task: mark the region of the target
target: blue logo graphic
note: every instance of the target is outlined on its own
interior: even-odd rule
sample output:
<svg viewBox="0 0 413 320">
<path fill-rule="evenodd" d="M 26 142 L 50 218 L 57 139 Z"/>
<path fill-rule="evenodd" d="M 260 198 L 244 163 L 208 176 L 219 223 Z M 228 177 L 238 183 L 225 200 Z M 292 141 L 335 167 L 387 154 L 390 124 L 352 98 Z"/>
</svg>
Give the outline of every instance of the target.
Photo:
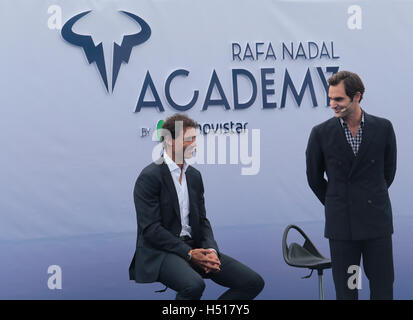
<svg viewBox="0 0 413 320">
<path fill-rule="evenodd" d="M 92 11 L 85 11 L 69 19 L 62 28 L 61 33 L 62 37 L 68 42 L 72 44 L 83 48 L 89 64 L 95 62 L 102 79 L 108 92 L 109 92 L 105 61 L 104 56 L 102 42 L 95 46 L 92 37 L 93 36 L 76 34 L 72 29 L 75 23 Z M 151 29 L 147 23 L 141 18 L 131 13 L 124 11 L 119 11 L 133 19 L 140 25 L 141 29 L 139 33 L 123 36 L 121 46 L 114 42 L 113 57 L 112 84 L 112 92 L 113 92 L 122 61 L 123 62 L 128 64 L 133 47 L 143 43 L 148 40 L 151 34 Z"/>
</svg>

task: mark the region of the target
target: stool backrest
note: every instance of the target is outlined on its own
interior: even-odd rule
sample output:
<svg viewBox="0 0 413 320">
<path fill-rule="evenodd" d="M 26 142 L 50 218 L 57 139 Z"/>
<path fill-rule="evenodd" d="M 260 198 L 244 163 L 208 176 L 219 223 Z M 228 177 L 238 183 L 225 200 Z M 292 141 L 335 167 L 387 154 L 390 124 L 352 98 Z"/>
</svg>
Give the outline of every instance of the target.
<svg viewBox="0 0 413 320">
<path fill-rule="evenodd" d="M 316 257 L 324 258 L 317 249 L 302 229 L 295 225 L 289 225 L 285 230 L 283 236 L 282 243 L 283 257 L 286 263 L 291 266 L 299 266 L 294 264 L 291 258 L 297 256 L 308 255 L 308 253 Z M 306 240 L 302 246 L 294 242 L 289 246 L 287 244 L 287 238 L 288 234 L 291 229 L 297 230 L 302 236 Z"/>
</svg>

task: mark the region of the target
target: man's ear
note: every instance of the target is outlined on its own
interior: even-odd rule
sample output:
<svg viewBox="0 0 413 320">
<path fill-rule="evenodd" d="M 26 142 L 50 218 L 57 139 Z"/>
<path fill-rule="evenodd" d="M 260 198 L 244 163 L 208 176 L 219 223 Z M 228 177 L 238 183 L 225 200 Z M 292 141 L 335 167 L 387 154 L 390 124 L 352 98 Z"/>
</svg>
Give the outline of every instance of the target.
<svg viewBox="0 0 413 320">
<path fill-rule="evenodd" d="M 171 136 L 172 135 L 166 135 L 164 138 L 165 144 L 169 146 L 170 147 L 172 147 L 173 140 Z"/>
<path fill-rule="evenodd" d="M 359 103 L 360 102 L 361 94 L 362 93 L 358 92 L 354 95 L 353 100 L 356 99 L 356 102 Z"/>
</svg>

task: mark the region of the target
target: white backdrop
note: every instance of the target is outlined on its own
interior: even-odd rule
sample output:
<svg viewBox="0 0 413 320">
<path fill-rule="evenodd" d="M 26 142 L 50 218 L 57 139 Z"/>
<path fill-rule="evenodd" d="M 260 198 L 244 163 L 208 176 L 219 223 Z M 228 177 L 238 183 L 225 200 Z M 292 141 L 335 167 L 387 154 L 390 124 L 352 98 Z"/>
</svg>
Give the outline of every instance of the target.
<svg viewBox="0 0 413 320">
<path fill-rule="evenodd" d="M 141 137 L 142 128 L 154 129 L 157 121 L 177 112 L 165 99 L 165 81 L 174 70 L 183 69 L 189 72 L 188 77 L 176 77 L 171 84 L 171 97 L 180 105 L 188 104 L 197 89 L 199 94 L 196 104 L 185 113 L 202 123 L 248 122 L 247 129 L 260 129 L 260 169 L 257 175 L 241 175 L 242 164 L 196 165 L 204 177 L 207 213 L 214 226 L 253 225 L 323 220 L 323 208 L 307 186 L 304 154 L 311 127 L 333 116 L 326 104 L 326 93 L 317 70 L 322 67 L 324 77 L 329 78 L 328 66 L 358 72 L 367 87 L 361 106 L 369 113 L 390 119 L 396 131 L 399 155 L 397 176 L 390 192 L 395 216 L 410 216 L 413 199 L 410 195 L 413 156 L 411 146 L 412 129 L 409 118 L 413 116 L 410 100 L 413 65 L 411 36 L 413 29 L 411 15 L 413 3 L 409 1 L 358 1 L 355 9 L 353 1 L 284 1 L 220 0 L 84 1 L 45 1 L 3 0 L 0 4 L 0 88 L 0 146 L 2 153 L 0 160 L 0 240 L 16 240 L 112 232 L 129 232 L 137 229 L 132 193 L 137 174 L 151 161 L 152 150 L 156 143 L 149 137 Z M 64 40 L 60 31 L 59 16 L 63 24 L 76 15 L 87 10 L 93 10 L 74 25 L 73 32 L 92 36 L 95 46 L 102 42 L 109 84 L 111 80 L 114 42 L 121 44 L 123 36 L 140 32 L 139 24 L 118 10 L 123 10 L 141 17 L 152 28 L 149 40 L 132 48 L 129 63 L 122 63 L 113 93 L 106 90 L 95 63 L 89 64 L 83 49 Z M 252 74 L 257 84 L 257 95 L 254 103 L 245 110 L 234 110 L 232 71 L 243 68 Z M 147 71 L 151 77 L 165 111 L 147 107 L 135 112 Z M 298 93 L 305 78 L 309 69 L 318 106 L 314 106 L 307 86 L 300 107 L 290 88 L 286 91 L 284 108 L 280 109 L 287 70 Z M 211 105 L 202 110 L 214 69 L 228 101 L 230 111 L 222 105 Z M 275 81 L 267 85 L 269 103 L 277 102 L 277 107 L 264 109 L 261 70 L 265 68 L 274 68 L 265 78 Z M 239 101 L 244 103 L 251 97 L 252 87 L 247 78 L 240 76 L 238 81 Z M 300 43 L 304 46 L 297 59 L 282 55 L 282 45 L 293 46 L 296 56 Z M 239 44 L 243 58 L 247 45 L 252 49 L 243 60 L 233 58 L 233 43 Z M 309 59 L 308 42 L 318 44 L 319 56 Z M 210 99 L 222 99 L 215 85 Z M 277 58 L 266 57 L 270 43 Z M 144 95 L 145 102 L 155 98 L 149 89 Z M 330 52 L 320 57 L 323 41 Z M 256 58 L 256 43 L 261 54 Z"/>
</svg>

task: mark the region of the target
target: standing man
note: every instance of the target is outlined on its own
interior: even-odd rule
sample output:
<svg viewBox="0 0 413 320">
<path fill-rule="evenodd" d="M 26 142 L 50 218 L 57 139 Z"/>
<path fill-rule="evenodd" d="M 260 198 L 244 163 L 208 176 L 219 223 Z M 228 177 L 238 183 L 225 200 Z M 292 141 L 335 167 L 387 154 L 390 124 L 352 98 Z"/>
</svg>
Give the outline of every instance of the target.
<svg viewBox="0 0 413 320">
<path fill-rule="evenodd" d="M 325 236 L 329 239 L 332 267 L 337 299 L 358 299 L 358 289 L 353 289 L 351 278 L 354 272 L 349 273 L 349 266 L 360 266 L 360 260 L 362 255 L 364 270 L 370 284 L 370 299 L 393 299 L 393 287 L 394 277 L 392 243 L 391 236 L 393 232 L 392 211 L 388 190 L 393 181 L 396 170 L 396 142 L 394 130 L 390 121 L 366 113 L 360 106 L 364 91 L 364 85 L 357 74 L 342 70 L 329 79 L 329 96 L 331 108 L 334 112 L 334 117 L 314 127 L 311 132 L 306 152 L 307 177 L 309 185 L 317 197 L 325 207 Z M 325 172 L 328 180 L 323 177 Z"/>
<path fill-rule="evenodd" d="M 188 164 L 185 159 L 191 158 L 196 144 L 196 133 L 197 123 L 185 115 L 175 114 L 164 121 L 162 138 L 164 146 L 164 155 L 157 161 L 144 168 L 137 179 L 134 190 L 134 200 L 137 214 L 138 232 L 136 250 L 129 269 L 130 279 L 143 283 L 158 281 L 177 292 L 176 299 L 200 299 L 205 287 L 204 278 L 209 278 L 220 285 L 230 288 L 218 298 L 237 300 L 255 298 L 264 287 L 264 281 L 256 272 L 220 251 L 214 238 L 211 226 L 206 216 L 203 181 L 200 172 Z"/>
</svg>

